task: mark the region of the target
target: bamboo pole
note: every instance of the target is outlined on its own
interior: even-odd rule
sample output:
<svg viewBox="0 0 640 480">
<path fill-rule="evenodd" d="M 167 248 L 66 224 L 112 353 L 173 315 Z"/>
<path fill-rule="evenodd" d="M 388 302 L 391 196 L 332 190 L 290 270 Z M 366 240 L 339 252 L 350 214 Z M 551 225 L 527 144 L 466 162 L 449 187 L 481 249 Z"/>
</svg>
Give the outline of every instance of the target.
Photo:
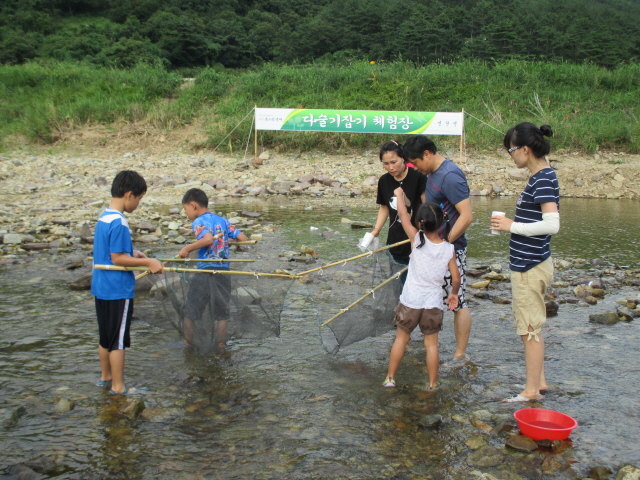
<svg viewBox="0 0 640 480">
<path fill-rule="evenodd" d="M 257 147 L 258 131 L 257 126 L 257 122 L 254 122 L 254 162 L 256 165 L 258 160 Z M 255 118 L 255 114 L 257 106 L 257 104 L 254 104 L 254 120 Z"/>
<path fill-rule="evenodd" d="M 206 259 L 184 258 L 155 258 L 159 261 L 164 262 L 226 262 L 254 262 L 254 259 Z M 93 257 L 87 257 L 86 260 L 93 260 Z"/>
<path fill-rule="evenodd" d="M 334 320 L 341 315 L 345 313 L 351 308 L 367 298 L 367 297 L 393 280 L 397 278 L 409 268 L 407 266 L 389 278 L 379 285 L 374 288 L 366 294 L 348 306 L 340 311 L 339 313 L 332 317 L 321 325 L 323 327 L 330 323 Z"/>
<path fill-rule="evenodd" d="M 231 275 L 243 275 L 261 277 L 259 276 L 270 277 L 275 277 L 296 279 L 301 277 L 298 275 L 289 275 L 239 271 L 221 270 L 197 269 L 170 267 L 165 267 L 164 270 L 169 272 L 182 273 L 201 273 Z M 147 267 L 141 266 L 139 267 L 135 266 L 129 267 L 110 265 L 99 265 L 94 265 L 94 269 L 102 270 L 125 271 L 142 271 L 146 273 L 150 273 Z"/>
<path fill-rule="evenodd" d="M 360 258 L 372 255 L 372 254 L 392 248 L 409 242 L 411 240 L 407 239 L 378 249 L 349 258 L 336 262 L 306 271 L 298 273 L 297 275 L 304 275 L 333 266 L 338 265 Z"/>
</svg>

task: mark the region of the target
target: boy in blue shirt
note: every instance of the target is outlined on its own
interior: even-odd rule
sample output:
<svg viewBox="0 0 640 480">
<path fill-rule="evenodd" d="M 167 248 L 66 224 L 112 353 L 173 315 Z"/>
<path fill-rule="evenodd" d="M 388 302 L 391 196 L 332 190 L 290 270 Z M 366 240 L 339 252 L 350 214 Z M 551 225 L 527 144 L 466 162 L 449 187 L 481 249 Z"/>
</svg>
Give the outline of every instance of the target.
<svg viewBox="0 0 640 480">
<path fill-rule="evenodd" d="M 229 239 L 247 241 L 247 236 L 231 225 L 227 219 L 208 211 L 208 198 L 203 190 L 196 188 L 192 188 L 186 192 L 182 200 L 182 204 L 187 216 L 192 222 L 192 227 L 197 241 L 182 248 L 177 256 L 186 258 L 191 251 L 198 250 L 198 259 L 230 259 Z M 194 335 L 195 323 L 200 320 L 206 307 L 210 304 L 211 313 L 217 322 L 217 349 L 222 352 L 226 347 L 226 339 L 229 314 L 228 304 L 231 292 L 231 282 L 228 274 L 195 274 L 191 281 L 184 309 L 183 337 L 187 346 L 192 346 Z M 229 270 L 229 262 L 214 262 L 197 262 L 197 269 Z"/>
<path fill-rule="evenodd" d="M 99 329 L 99 355 L 101 370 L 101 379 L 97 386 L 111 386 L 110 394 L 126 394 L 135 392 L 135 388 L 126 387 L 124 380 L 125 348 L 130 347 L 130 326 L 133 309 L 135 278 L 133 271 L 93 270 L 91 292 L 95 297 L 96 312 Z M 148 258 L 141 252 L 133 249 L 131 236 L 127 220 L 122 212 L 132 213 L 136 208 L 147 190 L 145 179 L 134 171 L 126 170 L 118 173 L 113 181 L 111 189 L 112 199 L 110 205 L 101 215 L 97 223 L 94 236 L 93 263 L 97 264 L 123 266 L 146 266 L 153 273 L 163 273 L 163 264 L 157 260 Z"/>
</svg>

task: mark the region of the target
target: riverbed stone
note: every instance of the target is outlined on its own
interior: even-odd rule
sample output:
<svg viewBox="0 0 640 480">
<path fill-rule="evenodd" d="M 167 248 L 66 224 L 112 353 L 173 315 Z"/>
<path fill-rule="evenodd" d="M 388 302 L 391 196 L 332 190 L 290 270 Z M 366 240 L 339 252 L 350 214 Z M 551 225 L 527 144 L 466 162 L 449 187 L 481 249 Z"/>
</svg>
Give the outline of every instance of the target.
<svg viewBox="0 0 640 480">
<path fill-rule="evenodd" d="M 73 409 L 74 408 L 74 404 L 69 399 L 61 397 L 54 397 L 54 401 L 55 411 L 58 413 L 62 413 L 67 412 Z"/>
<path fill-rule="evenodd" d="M 594 323 L 609 325 L 617 323 L 619 319 L 618 315 L 614 312 L 603 312 L 605 313 L 591 314 L 589 316 L 589 322 Z"/>
<path fill-rule="evenodd" d="M 591 468 L 589 472 L 589 477 L 594 480 L 608 480 L 613 472 L 610 468 L 606 466 L 601 465 L 597 466 Z"/>
<path fill-rule="evenodd" d="M 3 244 L 11 245 L 20 244 L 22 243 L 24 239 L 24 235 L 8 233 L 3 235 Z"/>
<path fill-rule="evenodd" d="M 497 466 L 502 463 L 504 456 L 502 452 L 498 448 L 488 445 L 481 448 L 467 457 L 466 462 L 471 466 L 484 468 Z"/>
<path fill-rule="evenodd" d="M 465 445 L 474 451 L 479 450 L 479 449 L 488 445 L 486 438 L 486 436 L 482 435 L 475 435 L 464 440 Z"/>
<path fill-rule="evenodd" d="M 504 444 L 508 447 L 519 451 L 528 452 L 532 452 L 538 449 L 538 446 L 534 440 L 527 436 L 523 435 L 516 435 L 506 440 L 508 441 Z"/>
<path fill-rule="evenodd" d="M 489 280 L 484 280 L 482 281 L 481 281 L 470 284 L 469 285 L 470 288 L 479 289 L 485 288 L 492 282 Z"/>
<path fill-rule="evenodd" d="M 161 238 L 154 234 L 144 234 L 146 235 L 141 235 L 136 238 L 135 240 L 136 242 L 145 243 L 155 243 L 160 242 Z"/>
<path fill-rule="evenodd" d="M 625 306 L 618 306 L 617 311 L 618 317 L 624 321 L 628 322 L 633 320 L 639 316 L 638 312 L 629 308 Z"/>
<path fill-rule="evenodd" d="M 350 225 L 352 229 L 372 229 L 374 225 L 372 223 L 363 221 L 352 221 Z"/>
<path fill-rule="evenodd" d="M 143 399 L 139 398 L 134 398 L 131 402 L 121 409 L 121 413 L 126 416 L 132 419 L 135 419 L 139 417 L 141 413 L 145 410 L 146 406 Z"/>
<path fill-rule="evenodd" d="M 87 273 L 82 276 L 70 284 L 69 287 L 72 290 L 80 291 L 85 290 L 89 290 L 91 287 L 92 273 Z"/>
<path fill-rule="evenodd" d="M 640 480 L 640 469 L 632 465 L 626 465 L 620 469 L 617 473 L 615 480 Z"/>
<path fill-rule="evenodd" d="M 435 414 L 431 414 L 429 415 L 425 415 L 418 420 L 417 423 L 419 426 L 425 429 L 437 429 L 443 422 L 442 416 Z"/>
</svg>

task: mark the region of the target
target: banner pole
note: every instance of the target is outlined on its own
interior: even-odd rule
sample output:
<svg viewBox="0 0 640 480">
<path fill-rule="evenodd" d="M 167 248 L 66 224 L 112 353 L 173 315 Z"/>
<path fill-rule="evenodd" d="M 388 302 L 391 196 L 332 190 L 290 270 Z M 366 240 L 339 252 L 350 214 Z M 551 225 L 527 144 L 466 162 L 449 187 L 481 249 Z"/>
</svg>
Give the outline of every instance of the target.
<svg viewBox="0 0 640 480">
<path fill-rule="evenodd" d="M 254 122 L 254 164 L 257 164 L 258 159 L 257 148 L 257 122 Z M 254 119 L 257 106 L 255 103 L 254 108 Z"/>
<path fill-rule="evenodd" d="M 464 108 L 462 108 L 462 122 L 463 120 L 462 132 L 460 140 L 460 158 L 463 165 L 465 165 L 464 148 L 464 138 L 465 134 L 464 123 Z"/>
</svg>

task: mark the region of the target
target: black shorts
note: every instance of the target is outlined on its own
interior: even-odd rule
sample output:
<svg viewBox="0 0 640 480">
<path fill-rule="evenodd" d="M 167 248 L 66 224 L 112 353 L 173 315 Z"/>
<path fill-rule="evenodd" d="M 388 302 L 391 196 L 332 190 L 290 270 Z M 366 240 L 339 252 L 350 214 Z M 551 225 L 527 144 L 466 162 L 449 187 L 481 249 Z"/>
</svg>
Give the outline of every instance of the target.
<svg viewBox="0 0 640 480">
<path fill-rule="evenodd" d="M 130 327 L 134 303 L 133 299 L 105 300 L 95 298 L 96 311 L 99 330 L 99 345 L 110 352 L 114 350 L 121 350 L 130 347 Z"/>
<path fill-rule="evenodd" d="M 216 320 L 228 320 L 230 316 L 229 309 L 229 302 L 231 294 L 231 282 L 230 275 L 226 274 L 194 273 L 189 280 L 189 288 L 184 308 L 184 313 L 185 317 L 193 321 L 200 320 L 206 307 L 209 306 L 211 317 Z"/>
</svg>

